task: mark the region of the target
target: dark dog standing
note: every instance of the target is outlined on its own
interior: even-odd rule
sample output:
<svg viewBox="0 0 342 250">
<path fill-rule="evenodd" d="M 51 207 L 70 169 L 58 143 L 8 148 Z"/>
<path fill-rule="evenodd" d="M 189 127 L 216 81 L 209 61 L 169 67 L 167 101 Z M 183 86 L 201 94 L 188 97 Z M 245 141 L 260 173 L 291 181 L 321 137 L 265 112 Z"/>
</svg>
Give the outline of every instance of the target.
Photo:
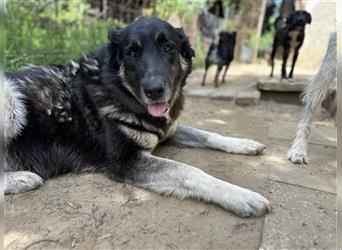
<svg viewBox="0 0 342 250">
<path fill-rule="evenodd" d="M 222 77 L 222 83 L 224 83 L 226 74 L 231 62 L 234 58 L 234 51 L 236 39 L 236 32 L 231 33 L 223 31 L 219 33 L 219 39 L 218 43 L 213 42 L 210 46 L 207 56 L 205 60 L 205 71 L 202 82 L 202 86 L 206 85 L 205 84 L 206 76 L 208 68 L 213 64 L 218 65 L 217 71 L 215 77 L 215 87 L 218 87 L 218 81 L 219 75 L 223 67 L 226 66 L 224 73 Z"/>
<path fill-rule="evenodd" d="M 305 34 L 305 25 L 311 23 L 311 16 L 308 12 L 304 11 L 296 11 L 291 13 L 290 13 L 286 20 L 286 25 L 283 27 L 279 27 L 279 18 L 277 19 L 276 24 L 276 32 L 273 43 L 271 58 L 271 72 L 270 77 L 273 77 L 274 65 L 274 59 L 278 48 L 281 46 L 283 47 L 283 60 L 281 72 L 282 79 L 286 79 L 286 66 L 288 57 L 290 52 L 294 52 L 291 70 L 288 77 L 293 79 L 293 72 L 294 68 L 299 52 L 304 40 Z"/>
</svg>

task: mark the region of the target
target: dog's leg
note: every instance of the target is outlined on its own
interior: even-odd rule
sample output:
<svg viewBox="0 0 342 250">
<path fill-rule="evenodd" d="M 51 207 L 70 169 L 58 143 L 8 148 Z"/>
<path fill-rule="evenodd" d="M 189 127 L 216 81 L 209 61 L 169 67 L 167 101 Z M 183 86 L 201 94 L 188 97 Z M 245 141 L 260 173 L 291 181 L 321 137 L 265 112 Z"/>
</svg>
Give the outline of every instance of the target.
<svg viewBox="0 0 342 250">
<path fill-rule="evenodd" d="M 201 86 L 205 86 L 206 77 L 207 75 L 207 71 L 210 65 L 208 61 L 209 60 L 206 60 L 205 65 L 205 70 L 202 81 Z"/>
<path fill-rule="evenodd" d="M 287 61 L 289 54 L 289 47 L 285 46 L 287 47 L 284 47 L 283 58 L 283 62 L 281 71 L 282 79 L 286 79 L 286 67 Z"/>
<path fill-rule="evenodd" d="M 182 163 L 158 157 L 153 156 L 149 153 L 143 152 L 136 156 L 134 161 L 132 161 L 123 178 L 125 182 L 165 195 L 172 195 L 183 199 L 190 197 L 214 203 L 242 217 L 259 216 L 263 215 L 271 210 L 269 201 L 261 195 L 252 191 L 223 181 L 207 174 L 199 169 Z"/>
<path fill-rule="evenodd" d="M 308 140 L 310 129 L 310 125 L 314 111 L 315 110 L 305 108 L 304 115 L 302 119 L 298 125 L 297 130 L 296 137 L 288 153 L 288 158 L 292 163 L 299 164 L 307 164 L 307 156 Z"/>
<path fill-rule="evenodd" d="M 214 82 L 216 88 L 217 86 L 218 88 L 218 81 L 219 75 L 222 69 L 222 65 L 219 64 L 217 68 L 217 69 Z"/>
<path fill-rule="evenodd" d="M 273 77 L 274 69 L 274 61 L 278 45 L 274 42 L 271 55 L 271 70 L 270 77 Z"/>
<path fill-rule="evenodd" d="M 293 56 L 293 58 L 291 70 L 289 74 L 289 78 L 293 79 L 291 78 L 293 78 L 293 73 L 294 67 L 296 63 L 298 56 L 299 52 L 299 48 L 296 48 L 295 52 Z"/>
<path fill-rule="evenodd" d="M 179 124 L 174 134 L 169 140 L 169 142 L 177 146 L 195 147 L 210 148 L 219 150 L 230 153 L 249 155 L 256 155 L 260 153 L 265 149 L 264 145 L 256 141 L 251 139 L 247 139 L 228 137 L 223 136 L 216 133 L 209 132 L 191 127 Z"/>
<path fill-rule="evenodd" d="M 329 84 L 335 79 L 336 75 L 336 33 L 333 33 L 330 39 L 327 51 L 325 56 L 321 64 L 319 72 L 315 76 L 307 86 L 305 92 L 303 99 L 305 106 L 304 114 L 297 128 L 296 137 L 288 153 L 288 159 L 293 163 L 301 164 L 308 162 L 307 157 L 308 140 L 310 128 L 310 124 L 315 111 L 321 104 L 325 98 L 328 92 Z"/>
<path fill-rule="evenodd" d="M 230 62 L 228 62 L 225 68 L 224 73 L 222 79 L 222 83 L 226 82 L 225 81 L 225 77 L 228 69 L 230 65 Z"/>
<path fill-rule="evenodd" d="M 26 192 L 37 188 L 43 185 L 43 179 L 38 175 L 32 172 L 28 171 L 14 171 L 12 172 L 6 172 L 4 173 L 5 185 L 5 194 L 14 194 Z"/>
</svg>

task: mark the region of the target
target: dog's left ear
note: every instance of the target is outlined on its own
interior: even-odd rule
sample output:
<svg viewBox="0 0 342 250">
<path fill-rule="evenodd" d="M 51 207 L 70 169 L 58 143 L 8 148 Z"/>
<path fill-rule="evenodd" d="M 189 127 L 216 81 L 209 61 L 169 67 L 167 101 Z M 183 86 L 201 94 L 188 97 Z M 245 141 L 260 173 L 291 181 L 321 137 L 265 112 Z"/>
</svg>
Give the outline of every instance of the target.
<svg viewBox="0 0 342 250">
<path fill-rule="evenodd" d="M 121 30 L 116 28 L 109 28 L 108 31 L 108 37 L 111 43 L 115 44 L 119 44 L 120 42 L 120 36 Z"/>
<path fill-rule="evenodd" d="M 308 24 L 311 24 L 312 19 L 311 14 L 305 11 L 305 15 L 306 21 Z"/>
<path fill-rule="evenodd" d="M 192 57 L 195 57 L 195 52 L 191 47 L 188 37 L 185 34 L 183 28 L 175 28 L 177 34 L 180 40 L 181 45 L 180 52 L 180 53 L 184 59 L 185 57 L 185 59 L 190 62 L 192 61 Z"/>
<path fill-rule="evenodd" d="M 235 37 L 233 38 L 236 38 L 237 32 L 235 31 L 233 33 L 232 31 L 232 35 Z"/>
</svg>

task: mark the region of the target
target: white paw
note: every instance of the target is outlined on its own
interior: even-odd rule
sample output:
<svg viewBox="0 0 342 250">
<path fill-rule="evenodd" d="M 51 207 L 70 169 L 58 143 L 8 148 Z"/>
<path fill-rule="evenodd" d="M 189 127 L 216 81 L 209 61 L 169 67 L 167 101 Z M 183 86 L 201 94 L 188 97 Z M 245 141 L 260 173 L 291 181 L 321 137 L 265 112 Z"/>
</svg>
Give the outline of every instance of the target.
<svg viewBox="0 0 342 250">
<path fill-rule="evenodd" d="M 260 153 L 265 149 L 265 145 L 262 144 L 254 140 L 250 139 L 246 139 L 227 137 L 222 136 L 218 135 L 216 135 L 209 137 L 208 142 L 208 144 L 213 148 L 215 148 L 221 150 L 225 152 L 230 153 L 249 155 L 256 155 Z"/>
<path fill-rule="evenodd" d="M 241 145 L 241 150 L 237 152 L 237 153 L 249 155 L 257 155 L 263 152 L 266 147 L 265 145 L 258 142 L 254 140 L 248 139 L 240 139 L 242 140 Z"/>
<path fill-rule="evenodd" d="M 308 162 L 307 156 L 305 150 L 294 150 L 290 149 L 287 156 L 289 161 L 295 164 L 307 164 Z"/>
<path fill-rule="evenodd" d="M 272 210 L 270 203 L 266 198 L 259 194 L 250 190 L 243 188 L 239 187 L 239 189 L 232 193 L 229 192 L 225 205 L 223 205 L 225 208 L 233 212 L 237 215 L 241 217 L 258 217 L 264 215 Z"/>
<path fill-rule="evenodd" d="M 5 172 L 5 194 L 14 194 L 26 192 L 39 187 L 43 185 L 43 179 L 35 173 L 27 171 L 16 171 L 12 172 Z"/>
</svg>

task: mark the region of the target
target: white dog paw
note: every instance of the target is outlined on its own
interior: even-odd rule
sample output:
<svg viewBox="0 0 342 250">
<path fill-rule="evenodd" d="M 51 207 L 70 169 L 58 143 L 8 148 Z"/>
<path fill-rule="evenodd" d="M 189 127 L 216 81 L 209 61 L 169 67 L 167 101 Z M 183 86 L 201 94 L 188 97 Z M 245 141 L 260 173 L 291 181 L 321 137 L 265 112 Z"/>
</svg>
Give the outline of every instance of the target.
<svg viewBox="0 0 342 250">
<path fill-rule="evenodd" d="M 5 172 L 5 194 L 14 194 L 26 192 L 39 187 L 43 185 L 43 179 L 38 175 L 32 172 L 26 171 L 15 171 L 13 172 Z"/>
<path fill-rule="evenodd" d="M 288 153 L 288 160 L 294 164 L 307 164 L 308 162 L 307 156 L 305 151 L 295 150 L 290 150 Z"/>
<path fill-rule="evenodd" d="M 265 145 L 254 140 L 248 139 L 242 139 L 243 141 L 241 145 L 242 145 L 240 153 L 248 155 L 257 155 L 262 153 L 266 147 Z"/>
<path fill-rule="evenodd" d="M 242 188 L 238 188 L 241 189 L 237 193 L 230 195 L 226 198 L 229 200 L 226 208 L 230 210 L 236 214 L 241 217 L 257 217 L 262 216 L 272 210 L 270 203 L 266 198 L 259 194 L 250 190 Z"/>
</svg>

